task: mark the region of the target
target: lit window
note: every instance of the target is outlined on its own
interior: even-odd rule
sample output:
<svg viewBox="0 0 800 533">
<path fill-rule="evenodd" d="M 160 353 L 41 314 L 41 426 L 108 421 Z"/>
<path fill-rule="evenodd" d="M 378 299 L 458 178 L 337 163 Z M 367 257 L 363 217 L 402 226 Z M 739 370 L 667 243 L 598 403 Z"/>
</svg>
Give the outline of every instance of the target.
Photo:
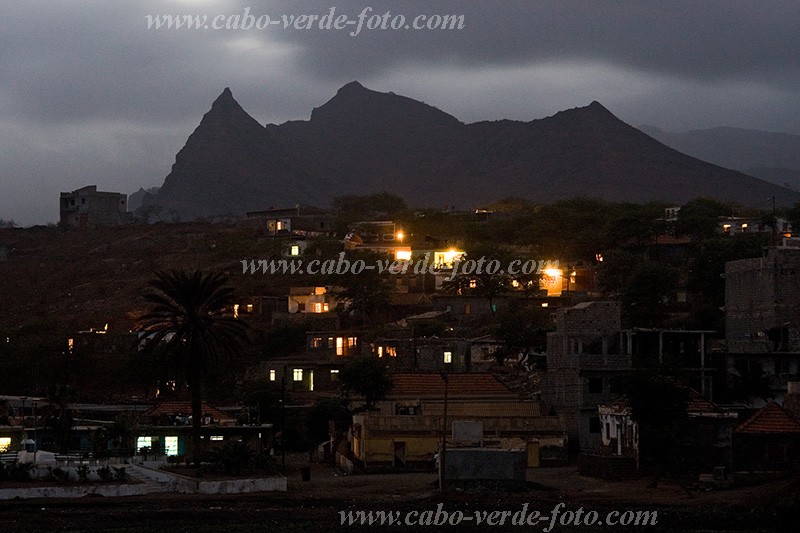
<svg viewBox="0 0 800 533">
<path fill-rule="evenodd" d="M 309 372 L 309 391 L 313 391 L 314 389 L 314 375 L 313 370 Z"/>
<path fill-rule="evenodd" d="M 387 347 L 386 350 L 386 354 L 391 357 L 395 357 L 397 356 L 396 347 Z"/>
<path fill-rule="evenodd" d="M 474 289 L 475 288 L 477 287 L 477 280 L 475 279 L 471 279 L 469 282 L 469 287 Z"/>
<path fill-rule="evenodd" d="M 448 351 L 445 351 L 443 357 L 443 362 L 447 364 L 452 363 L 452 352 Z"/>
<path fill-rule="evenodd" d="M 744 230 L 748 228 L 748 224 L 747 223 L 743 223 L 741 226 L 742 230 Z"/>
<path fill-rule="evenodd" d="M 280 231 L 284 229 L 284 225 L 283 221 L 277 221 L 276 224 L 276 230 L 279 231 Z"/>
<path fill-rule="evenodd" d="M 511 281 L 512 287 L 516 288 L 520 287 L 520 282 L 517 280 L 515 279 Z"/>
<path fill-rule="evenodd" d="M 329 304 L 327 303 L 323 303 L 323 312 L 328 312 L 329 310 Z"/>
<path fill-rule="evenodd" d="M 541 304 L 541 307 L 545 308 L 549 306 L 549 303 L 545 302 Z"/>
<path fill-rule="evenodd" d="M 254 307 L 253 304 L 247 304 L 246 307 L 247 312 L 249 313 L 253 312 Z"/>
<path fill-rule="evenodd" d="M 339 370 L 337 369 L 334 369 L 330 370 L 330 381 L 338 381 Z"/>
<path fill-rule="evenodd" d="M 328 348 L 332 348 L 335 346 L 334 339 L 333 337 L 328 337 Z"/>
<path fill-rule="evenodd" d="M 145 447 L 152 448 L 153 437 L 149 436 L 137 436 L 136 449 L 140 450 Z"/>
<path fill-rule="evenodd" d="M 343 355 L 344 351 L 344 338 L 340 337 L 336 337 L 336 355 L 340 356 Z"/>
<path fill-rule="evenodd" d="M 398 261 L 410 261 L 412 257 L 412 252 L 409 250 L 397 250 L 395 253 L 395 259 Z"/>
<path fill-rule="evenodd" d="M 11 438 L 9 437 L 0 437 L 0 453 L 4 453 L 8 451 L 10 449 L 11 443 Z"/>
<path fill-rule="evenodd" d="M 354 347 L 357 343 L 357 338 L 355 337 L 348 337 L 348 347 Z"/>
<path fill-rule="evenodd" d="M 383 355 L 383 350 L 384 350 L 382 346 L 379 346 L 377 350 L 378 357 L 381 358 Z"/>
<path fill-rule="evenodd" d="M 323 344 L 323 338 L 319 337 L 314 337 L 311 342 L 311 347 L 315 349 L 322 348 Z"/>
<path fill-rule="evenodd" d="M 272 381 L 276 381 L 276 370 L 274 369 L 270 369 L 269 374 L 269 380 Z"/>
<path fill-rule="evenodd" d="M 323 311 L 322 303 L 315 303 L 314 306 L 314 312 L 317 313 L 322 313 Z"/>
<path fill-rule="evenodd" d="M 303 379 L 303 370 L 301 369 L 293 369 L 293 380 L 296 381 L 302 381 Z"/>
<path fill-rule="evenodd" d="M 724 232 L 728 233 L 729 231 L 730 233 L 731 225 L 729 224 L 724 224 L 723 227 Z"/>
<path fill-rule="evenodd" d="M 164 439 L 164 444 L 165 454 L 168 456 L 177 456 L 179 453 L 178 440 L 178 436 L 165 436 Z"/>
<path fill-rule="evenodd" d="M 293 256 L 299 256 L 300 254 L 300 247 L 297 245 L 292 245 L 290 249 L 290 255 Z"/>
<path fill-rule="evenodd" d="M 210 436 L 210 438 L 211 441 L 223 441 L 224 439 L 224 437 L 219 435 L 214 435 Z"/>
<path fill-rule="evenodd" d="M 234 304 L 233 309 L 235 319 L 236 318 L 238 318 L 239 314 L 239 304 Z"/>
</svg>

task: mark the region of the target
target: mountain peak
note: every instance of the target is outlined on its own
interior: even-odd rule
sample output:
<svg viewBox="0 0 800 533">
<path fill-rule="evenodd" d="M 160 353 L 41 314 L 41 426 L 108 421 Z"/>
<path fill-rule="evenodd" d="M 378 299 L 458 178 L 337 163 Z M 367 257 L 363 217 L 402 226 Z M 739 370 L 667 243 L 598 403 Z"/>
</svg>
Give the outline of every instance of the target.
<svg viewBox="0 0 800 533">
<path fill-rule="evenodd" d="M 367 90 L 362 84 L 355 80 L 346 84 L 340 88 L 337 92 L 337 94 L 352 92 L 357 92 Z"/>
</svg>

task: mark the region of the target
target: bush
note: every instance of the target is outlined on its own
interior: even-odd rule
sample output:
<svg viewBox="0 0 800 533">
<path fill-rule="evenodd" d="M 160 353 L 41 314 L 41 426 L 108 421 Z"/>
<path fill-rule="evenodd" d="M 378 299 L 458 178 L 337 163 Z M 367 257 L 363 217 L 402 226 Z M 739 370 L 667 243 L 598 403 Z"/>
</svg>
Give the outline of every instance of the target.
<svg viewBox="0 0 800 533">
<path fill-rule="evenodd" d="M 31 480 L 30 473 L 33 468 L 32 464 L 14 462 L 9 464 L 0 464 L 0 481 L 26 482 Z"/>
<path fill-rule="evenodd" d="M 70 479 L 69 472 L 65 470 L 59 466 L 54 467 L 48 467 L 48 475 L 49 479 L 53 480 L 61 484 L 69 482 Z"/>
<path fill-rule="evenodd" d="M 88 482 L 89 472 L 89 466 L 84 464 L 77 467 L 77 473 L 79 481 L 83 483 Z"/>
<path fill-rule="evenodd" d="M 109 466 L 106 465 L 97 469 L 97 473 L 101 481 L 105 482 L 109 482 L 113 481 L 114 477 L 114 473 Z"/>
<path fill-rule="evenodd" d="M 210 454 L 212 462 L 216 463 L 222 466 L 226 474 L 231 475 L 239 475 L 247 471 L 252 471 L 255 464 L 256 455 L 252 448 L 240 441 L 232 441 L 214 449 Z"/>
<path fill-rule="evenodd" d="M 124 467 L 113 467 L 113 477 L 115 481 L 120 481 L 122 482 L 127 480 L 126 468 Z"/>
</svg>

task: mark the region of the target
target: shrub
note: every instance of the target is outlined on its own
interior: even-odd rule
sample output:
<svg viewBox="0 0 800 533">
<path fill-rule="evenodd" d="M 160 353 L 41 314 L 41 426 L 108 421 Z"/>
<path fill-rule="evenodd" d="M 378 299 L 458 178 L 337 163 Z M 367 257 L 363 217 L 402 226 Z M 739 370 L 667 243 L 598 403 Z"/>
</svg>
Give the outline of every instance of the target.
<svg viewBox="0 0 800 533">
<path fill-rule="evenodd" d="M 114 478 L 114 474 L 109 466 L 106 465 L 97 469 L 97 473 L 101 481 L 106 482 L 111 482 Z"/>
<path fill-rule="evenodd" d="M 251 471 L 255 463 L 256 455 L 252 448 L 240 441 L 232 441 L 214 449 L 211 453 L 211 460 L 216 463 L 222 466 L 226 474 L 233 475 L 239 475 L 246 471 Z"/>
</svg>

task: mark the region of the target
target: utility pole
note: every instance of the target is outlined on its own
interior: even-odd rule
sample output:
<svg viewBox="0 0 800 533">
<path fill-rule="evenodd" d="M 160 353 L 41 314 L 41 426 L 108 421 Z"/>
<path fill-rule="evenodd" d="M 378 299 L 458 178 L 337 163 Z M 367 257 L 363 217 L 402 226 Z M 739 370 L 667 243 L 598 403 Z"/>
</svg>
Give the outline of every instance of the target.
<svg viewBox="0 0 800 533">
<path fill-rule="evenodd" d="M 281 455 L 282 453 L 281 465 L 282 472 L 285 476 L 286 470 L 286 404 L 286 374 L 288 370 L 288 366 L 284 364 L 282 379 L 281 402 Z"/>
<path fill-rule="evenodd" d="M 444 382 L 444 407 L 443 418 L 442 441 L 439 465 L 439 480 L 440 492 L 444 492 L 445 487 L 446 444 L 448 423 L 447 419 L 448 397 L 448 385 L 449 381 L 446 369 L 442 372 L 442 378 Z"/>
</svg>

